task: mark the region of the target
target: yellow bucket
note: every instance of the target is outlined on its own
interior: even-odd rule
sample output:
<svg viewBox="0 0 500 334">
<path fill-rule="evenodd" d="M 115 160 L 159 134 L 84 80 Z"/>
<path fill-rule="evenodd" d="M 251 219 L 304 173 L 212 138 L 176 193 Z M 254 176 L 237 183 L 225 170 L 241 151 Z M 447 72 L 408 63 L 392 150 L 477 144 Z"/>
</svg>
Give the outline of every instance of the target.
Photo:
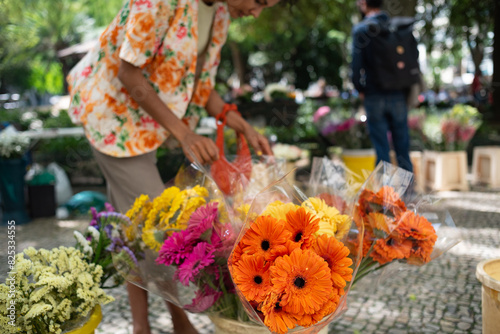
<svg viewBox="0 0 500 334">
<path fill-rule="evenodd" d="M 94 334 L 95 329 L 96 329 L 102 320 L 102 313 L 100 305 L 97 305 L 94 309 L 88 321 L 81 327 L 65 334 Z"/>
<path fill-rule="evenodd" d="M 374 170 L 376 161 L 376 155 L 374 149 L 362 149 L 358 150 L 342 150 L 342 159 L 348 170 L 348 177 L 351 179 L 348 181 L 356 187 L 359 188 L 366 179 L 370 173 Z"/>
<path fill-rule="evenodd" d="M 476 272 L 476 277 L 482 284 L 482 328 L 483 334 L 496 334 L 500 333 L 500 308 L 500 258 L 495 259 L 483 260 L 477 265 Z"/>
</svg>

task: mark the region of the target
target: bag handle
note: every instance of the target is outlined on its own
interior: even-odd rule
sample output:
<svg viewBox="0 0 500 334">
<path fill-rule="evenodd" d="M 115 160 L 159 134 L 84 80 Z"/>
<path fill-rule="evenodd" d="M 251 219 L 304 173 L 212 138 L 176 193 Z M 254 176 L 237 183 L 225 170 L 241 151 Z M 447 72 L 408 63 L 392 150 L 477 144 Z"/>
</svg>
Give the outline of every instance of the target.
<svg viewBox="0 0 500 334">
<path fill-rule="evenodd" d="M 237 109 L 237 105 L 233 104 L 226 103 L 223 108 L 222 112 L 216 115 L 217 128 L 217 132 L 216 145 L 218 147 L 220 155 L 224 155 L 224 128 L 227 123 L 227 116 L 226 116 L 228 112 L 234 112 L 241 116 L 241 115 Z M 241 142 L 241 146 L 242 150 L 249 150 L 246 141 L 242 133 L 237 133 L 237 137 L 238 136 Z"/>
</svg>

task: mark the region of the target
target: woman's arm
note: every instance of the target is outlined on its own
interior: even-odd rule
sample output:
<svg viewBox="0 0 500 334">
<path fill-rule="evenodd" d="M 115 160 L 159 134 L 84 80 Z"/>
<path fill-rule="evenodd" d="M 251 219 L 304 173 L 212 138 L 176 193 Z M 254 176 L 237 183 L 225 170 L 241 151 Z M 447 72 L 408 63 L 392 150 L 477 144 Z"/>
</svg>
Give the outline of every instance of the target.
<svg viewBox="0 0 500 334">
<path fill-rule="evenodd" d="M 227 112 L 227 125 L 236 131 L 236 132 L 243 133 L 250 145 L 254 148 L 255 152 L 259 155 L 263 154 L 272 156 L 273 154 L 266 137 L 260 134 L 246 121 L 239 114 L 232 112 Z M 221 112 L 225 103 L 218 93 L 213 89 L 207 102 L 206 109 L 211 116 L 215 116 Z"/>
<path fill-rule="evenodd" d="M 176 138 L 182 146 L 184 154 L 192 161 L 191 152 L 193 153 L 198 161 L 203 164 L 212 162 L 218 159 L 218 150 L 214 142 L 210 139 L 196 134 L 189 129 L 163 102 L 144 76 L 141 69 L 127 62 L 122 60 L 119 68 L 118 77 L 133 99 L 157 122 Z"/>
</svg>

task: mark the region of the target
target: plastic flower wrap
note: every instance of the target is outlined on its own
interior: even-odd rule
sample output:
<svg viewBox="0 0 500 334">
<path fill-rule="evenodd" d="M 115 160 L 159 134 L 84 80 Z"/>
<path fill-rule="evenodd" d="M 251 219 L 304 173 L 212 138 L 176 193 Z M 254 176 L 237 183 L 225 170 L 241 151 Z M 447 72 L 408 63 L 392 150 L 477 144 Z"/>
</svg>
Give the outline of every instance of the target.
<svg viewBox="0 0 500 334">
<path fill-rule="evenodd" d="M 380 163 L 364 184 L 360 192 L 358 200 L 354 208 L 354 220 L 359 232 L 364 234 L 361 247 L 357 240 L 353 239 L 351 245 L 358 246 L 351 249 L 353 253 L 361 251 L 362 260 L 356 277 L 355 282 L 367 275 L 383 268 L 389 264 L 398 262 L 413 265 L 422 265 L 432 260 L 459 242 L 460 238 L 454 230 L 455 225 L 450 215 L 437 207 L 429 197 L 424 197 L 410 201 L 404 199 L 411 198 L 410 190 L 412 182 L 413 174 L 407 171 L 387 163 Z"/>
<path fill-rule="evenodd" d="M 345 243 L 352 226 L 351 216 L 341 213 L 336 207 L 328 205 L 320 196 L 307 196 L 281 179 L 259 193 L 252 203 L 245 225 L 240 234 L 228 262 L 230 272 L 238 294 L 252 321 L 265 325 L 271 332 L 280 333 L 294 332 L 303 333 L 316 333 L 330 322 L 340 316 L 346 308 L 346 297 L 352 282 L 358 261 L 350 256 L 350 251 Z"/>
<path fill-rule="evenodd" d="M 193 165 L 181 169 L 175 178 L 160 196 L 153 198 L 143 195 L 137 198 L 134 204 L 126 214 L 127 218 L 118 230 L 123 244 L 118 244 L 113 255 L 114 264 L 125 279 L 191 312 L 219 313 L 230 318 L 238 318 L 239 302 L 229 275 L 227 260 L 250 207 L 250 200 L 261 185 L 257 182 L 250 182 L 244 192 L 226 198 L 222 192 L 201 168 Z M 258 172 L 259 166 L 252 170 Z"/>
</svg>

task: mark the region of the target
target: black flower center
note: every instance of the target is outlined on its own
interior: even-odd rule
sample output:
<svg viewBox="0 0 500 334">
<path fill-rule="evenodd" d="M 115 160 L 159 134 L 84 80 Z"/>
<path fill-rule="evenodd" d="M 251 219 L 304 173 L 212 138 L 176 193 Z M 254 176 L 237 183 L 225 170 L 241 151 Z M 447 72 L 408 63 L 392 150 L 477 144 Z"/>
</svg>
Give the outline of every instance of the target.
<svg viewBox="0 0 500 334">
<path fill-rule="evenodd" d="M 279 303 L 280 302 L 276 302 L 274 309 L 276 311 L 281 311 L 282 309 Z"/>
<path fill-rule="evenodd" d="M 414 228 L 411 228 L 412 233 L 413 232 L 417 232 L 418 230 Z"/>
<path fill-rule="evenodd" d="M 302 232 L 300 232 L 296 234 L 295 239 L 294 237 L 295 242 L 299 242 L 302 238 L 302 234 L 303 236 Z"/>
<path fill-rule="evenodd" d="M 261 248 L 265 251 L 266 251 L 270 248 L 270 244 L 269 241 L 265 240 L 261 242 Z"/>
<path fill-rule="evenodd" d="M 394 240 L 391 238 L 389 239 L 388 239 L 386 243 L 388 246 L 392 246 L 394 244 Z"/>
<path fill-rule="evenodd" d="M 304 287 L 306 282 L 305 281 L 302 277 L 296 277 L 294 281 L 294 285 L 299 288 L 303 288 Z"/>
<path fill-rule="evenodd" d="M 261 284 L 263 281 L 262 277 L 260 276 L 255 276 L 254 278 L 254 282 L 257 284 Z"/>
</svg>

